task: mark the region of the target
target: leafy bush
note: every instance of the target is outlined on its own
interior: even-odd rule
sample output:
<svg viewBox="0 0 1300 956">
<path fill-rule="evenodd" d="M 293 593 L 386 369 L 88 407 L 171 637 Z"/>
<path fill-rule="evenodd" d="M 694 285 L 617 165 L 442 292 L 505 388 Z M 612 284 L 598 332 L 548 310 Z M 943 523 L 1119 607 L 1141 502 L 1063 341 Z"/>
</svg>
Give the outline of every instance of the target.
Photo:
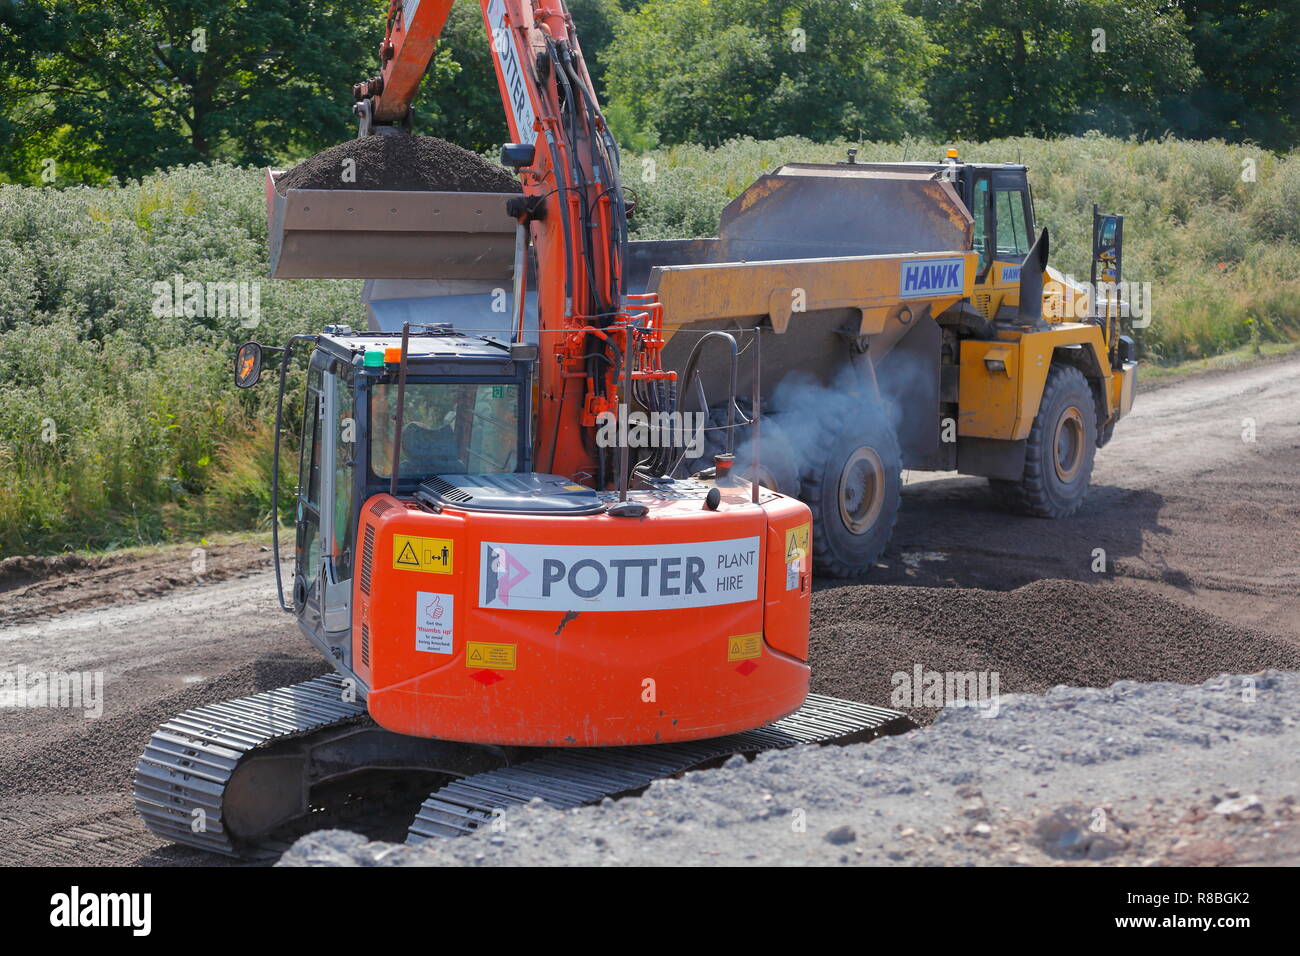
<svg viewBox="0 0 1300 956">
<path fill-rule="evenodd" d="M 252 335 L 270 344 L 338 320 L 364 326 L 358 281 L 267 281 L 265 213 L 261 173 L 224 166 L 180 168 L 121 185 L 64 189 L 0 186 L 0 555 L 71 548 L 102 548 L 266 526 L 270 519 L 270 428 L 274 388 L 238 392 L 231 384 L 231 348 Z M 1281 157 L 1247 146 L 1169 140 L 1139 143 L 1091 135 L 1059 140 L 1018 139 L 953 144 L 971 161 L 1021 161 L 1030 167 L 1038 221 L 1052 230 L 1053 264 L 1068 274 L 1087 277 L 1092 202 L 1126 215 L 1126 279 L 1152 283 L 1154 323 L 1136 335 L 1147 359 L 1166 363 L 1205 357 L 1250 344 L 1300 339 L 1300 151 Z M 735 139 L 715 149 L 683 144 L 625 156 L 625 179 L 639 201 L 632 228 L 639 239 L 713 234 L 722 208 L 758 176 L 787 161 L 836 162 L 850 145 L 784 138 L 766 141 Z M 178 275 L 183 281 L 260 283 L 260 317 L 253 329 L 237 316 L 155 315 L 159 288 L 173 288 Z M 946 144 L 911 139 L 903 143 L 856 143 L 862 161 L 938 157 Z M 301 370 L 294 370 L 287 421 L 300 419 Z M 291 451 L 284 464 L 285 505 L 294 483 Z"/>
<path fill-rule="evenodd" d="M 0 186 L 0 554 L 70 548 L 108 548 L 229 527 L 264 525 L 269 518 L 269 482 L 260 499 L 236 479 L 251 446 L 266 447 L 274 390 L 239 393 L 231 386 L 232 348 L 252 334 L 271 343 L 345 316 L 360 325 L 359 282 L 272 282 L 266 279 L 266 223 L 260 172 L 217 166 L 181 168 L 121 186 L 65 189 Z M 237 315 L 156 315 L 160 288 L 174 289 L 178 275 L 182 282 L 247 283 L 260 294 L 260 309 Z"/>
</svg>

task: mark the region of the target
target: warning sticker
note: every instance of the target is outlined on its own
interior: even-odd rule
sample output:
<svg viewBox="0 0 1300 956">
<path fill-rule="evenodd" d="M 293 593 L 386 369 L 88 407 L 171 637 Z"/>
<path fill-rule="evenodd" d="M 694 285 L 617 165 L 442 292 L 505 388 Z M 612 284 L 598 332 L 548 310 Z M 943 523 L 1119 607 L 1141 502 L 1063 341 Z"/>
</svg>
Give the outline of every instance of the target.
<svg viewBox="0 0 1300 956">
<path fill-rule="evenodd" d="M 445 654 L 452 654 L 454 650 L 453 640 L 454 624 L 454 595 L 422 592 L 416 592 L 416 650 L 421 652 Z"/>
<path fill-rule="evenodd" d="M 432 573 L 451 574 L 453 570 L 453 541 L 449 539 L 433 538 L 396 534 L 393 541 L 393 568 Z"/>
<path fill-rule="evenodd" d="M 803 558 L 809 553 L 809 544 L 811 525 L 806 522 L 804 524 L 788 529 L 786 533 L 785 559 L 787 564 L 795 560 Z"/>
<path fill-rule="evenodd" d="M 800 585 L 800 573 L 806 569 L 806 560 L 810 552 L 810 522 L 786 530 L 785 562 L 786 566 L 786 590 L 797 590 Z"/>
<path fill-rule="evenodd" d="M 516 670 L 516 644 L 487 643 L 479 642 L 467 642 L 466 647 L 466 666 L 472 668 L 487 668 L 501 670 Z"/>
<path fill-rule="evenodd" d="M 734 661 L 760 657 L 762 653 L 762 633 L 751 634 L 728 637 L 728 661 Z"/>
</svg>

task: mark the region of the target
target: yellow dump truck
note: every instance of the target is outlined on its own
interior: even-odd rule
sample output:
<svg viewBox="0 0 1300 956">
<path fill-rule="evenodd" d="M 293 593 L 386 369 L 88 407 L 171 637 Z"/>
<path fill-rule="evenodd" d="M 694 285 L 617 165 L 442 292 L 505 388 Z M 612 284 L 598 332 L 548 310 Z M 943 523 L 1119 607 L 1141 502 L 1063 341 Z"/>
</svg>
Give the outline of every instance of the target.
<svg viewBox="0 0 1300 956">
<path fill-rule="evenodd" d="M 1048 264 L 1048 234 L 1037 227 L 1025 166 L 963 163 L 951 152 L 944 161 L 915 163 L 861 163 L 787 164 L 760 178 L 725 208 L 716 237 L 628 243 L 627 292 L 656 294 L 664 310 L 664 364 L 680 373 L 681 405 L 711 420 L 703 451 L 673 461 L 676 473 L 706 470 L 726 445 L 735 449 L 734 471 L 804 500 L 814 512 L 814 561 L 823 574 L 856 579 L 866 574 L 888 543 L 899 510 L 902 470 L 952 471 L 987 477 L 995 497 L 1009 508 L 1048 518 L 1066 517 L 1082 506 L 1096 455 L 1132 404 L 1137 374 L 1132 341 L 1121 333 L 1117 289 L 1122 268 L 1123 216 L 1093 214 L 1093 266 L 1090 286 L 1068 280 Z M 536 336 L 528 239 L 499 194 L 279 190 L 272 172 L 267 178 L 273 276 L 368 278 L 363 297 L 371 330 L 399 331 L 405 323 L 445 323 L 481 334 Z M 743 357 L 734 367 L 727 349 L 697 349 L 704 332 L 725 332 Z M 750 434 L 756 411 L 762 418 L 756 461 Z"/>
<path fill-rule="evenodd" d="M 632 287 L 658 293 L 670 331 L 729 330 L 745 348 L 753 328 L 771 329 L 763 344 L 760 393 L 764 419 L 759 465 L 764 483 L 801 497 L 814 511 L 814 559 L 824 574 L 859 578 L 881 554 L 891 535 L 899 505 L 902 469 L 957 472 L 988 477 L 995 496 L 1013 510 L 1049 518 L 1067 517 L 1082 506 L 1096 453 L 1132 405 L 1136 376 L 1132 340 L 1121 334 L 1116 288 L 1122 266 L 1122 217 L 1095 212 L 1092 284 L 1074 283 L 1047 265 L 1048 233 L 1037 231 L 1025 166 L 962 163 L 954 155 L 935 163 L 788 164 L 759 179 L 725 209 L 717 238 L 633 243 Z M 698 334 L 670 337 L 665 361 L 682 368 Z M 699 358 L 701 382 L 723 382 L 725 355 Z M 751 395 L 750 364 L 741 362 L 740 395 Z M 741 439 L 736 470 L 745 473 L 752 465 Z"/>
</svg>

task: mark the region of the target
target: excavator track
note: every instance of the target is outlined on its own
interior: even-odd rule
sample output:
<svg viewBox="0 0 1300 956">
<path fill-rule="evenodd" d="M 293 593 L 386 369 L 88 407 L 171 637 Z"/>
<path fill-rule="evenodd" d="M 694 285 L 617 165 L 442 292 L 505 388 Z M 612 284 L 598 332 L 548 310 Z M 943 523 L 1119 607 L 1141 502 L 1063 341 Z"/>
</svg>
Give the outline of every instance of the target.
<svg viewBox="0 0 1300 956">
<path fill-rule="evenodd" d="M 747 755 L 804 744 L 851 744 L 905 731 L 917 726 L 904 713 L 818 695 L 810 695 L 797 712 L 757 730 L 686 743 L 586 749 L 557 749 L 524 763 L 456 780 L 432 794 L 422 805 L 405 841 L 411 846 L 435 838 L 451 838 L 471 833 L 508 807 L 523 805 L 537 798 L 553 808 L 564 809 L 597 803 L 605 799 L 639 792 L 656 780 L 719 763 L 734 755 Z"/>
<path fill-rule="evenodd" d="M 250 753 L 272 743 L 367 719 L 364 703 L 346 701 L 341 677 L 328 675 L 298 684 L 186 711 L 167 721 L 153 734 L 137 764 L 134 783 L 135 807 L 148 828 L 163 839 L 230 856 L 247 855 L 227 825 L 225 800 L 227 788 L 237 767 Z"/>
<path fill-rule="evenodd" d="M 539 798 L 552 807 L 569 808 L 641 791 L 655 780 L 718 763 L 729 757 L 809 743 L 854 743 L 911 729 L 915 724 L 900 712 L 814 695 L 796 713 L 756 730 L 696 742 L 623 747 L 552 750 L 490 747 L 402 736 L 381 729 L 371 721 L 362 702 L 348 700 L 342 677 L 331 674 L 295 685 L 189 710 L 167 721 L 153 734 L 137 764 L 134 787 L 135 807 L 150 831 L 168 841 L 232 857 L 254 859 L 276 855 L 287 846 L 280 838 L 286 826 L 308 819 L 325 823 L 312 801 L 315 788 L 339 779 L 352 785 L 363 770 L 443 774 L 449 781 L 424 800 L 408 833 L 407 843 L 469 834 L 506 808 Z"/>
</svg>

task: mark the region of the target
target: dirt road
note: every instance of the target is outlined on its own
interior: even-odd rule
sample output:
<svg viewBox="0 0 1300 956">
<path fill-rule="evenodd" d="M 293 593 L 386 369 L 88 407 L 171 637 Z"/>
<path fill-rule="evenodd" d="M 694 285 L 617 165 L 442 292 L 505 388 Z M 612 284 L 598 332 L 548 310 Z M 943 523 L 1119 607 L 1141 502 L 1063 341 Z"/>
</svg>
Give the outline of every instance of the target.
<svg viewBox="0 0 1300 956">
<path fill-rule="evenodd" d="M 1146 395 L 1099 456 L 1094 488 L 1082 515 L 1060 523 L 1010 516 L 992 508 L 981 480 L 952 476 L 910 483 L 893 545 L 871 583 L 906 587 L 906 592 L 867 587 L 855 595 L 873 625 L 852 640 L 831 639 L 847 595 L 822 581 L 814 605 L 815 673 L 843 673 L 846 663 L 870 673 L 862 693 L 876 693 L 895 664 L 931 664 L 930 651 L 958 646 L 942 664 L 977 671 L 1008 649 L 997 641 L 1009 614 L 1019 614 L 1024 640 L 1013 650 L 1023 668 L 1009 670 L 1002 692 L 1037 690 L 1056 682 L 1098 686 L 1126 677 L 1201 680 L 1220 669 L 1243 673 L 1269 666 L 1300 669 L 1300 563 L 1300 505 L 1295 476 L 1300 468 L 1300 361 L 1290 360 L 1231 374 L 1189 380 Z M 135 822 L 129 795 L 132 767 L 152 728 L 178 710 L 311 677 L 325 669 L 276 604 L 267 550 L 246 543 L 206 553 L 200 574 L 190 548 L 78 566 L 0 565 L 0 672 L 50 670 L 103 674 L 102 716 L 89 720 L 84 708 L 0 709 L 0 863 L 162 864 L 208 862 L 202 855 L 160 845 Z M 1091 633 L 1060 606 L 1080 596 L 1112 612 Z M 1071 653 L 1071 641 L 1090 643 L 1088 653 Z M 879 658 L 879 648 L 890 647 L 898 660 Z M 960 600 L 960 620 L 944 622 Z M 1096 644 L 1120 632 L 1124 641 Z"/>
</svg>

